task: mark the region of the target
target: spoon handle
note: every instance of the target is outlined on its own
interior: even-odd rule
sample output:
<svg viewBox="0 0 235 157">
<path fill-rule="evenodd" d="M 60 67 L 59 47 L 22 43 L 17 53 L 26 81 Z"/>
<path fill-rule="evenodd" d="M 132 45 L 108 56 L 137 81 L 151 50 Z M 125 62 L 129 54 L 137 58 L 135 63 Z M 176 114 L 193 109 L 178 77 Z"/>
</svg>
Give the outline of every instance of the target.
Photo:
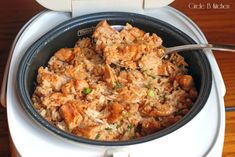
<svg viewBox="0 0 235 157">
<path fill-rule="evenodd" d="M 174 47 L 165 48 L 165 54 L 163 55 L 166 55 L 176 52 L 187 50 L 205 49 L 209 49 L 213 50 L 224 51 L 235 52 L 235 45 L 231 45 L 215 44 L 191 44 L 189 45 L 176 46 Z"/>
</svg>

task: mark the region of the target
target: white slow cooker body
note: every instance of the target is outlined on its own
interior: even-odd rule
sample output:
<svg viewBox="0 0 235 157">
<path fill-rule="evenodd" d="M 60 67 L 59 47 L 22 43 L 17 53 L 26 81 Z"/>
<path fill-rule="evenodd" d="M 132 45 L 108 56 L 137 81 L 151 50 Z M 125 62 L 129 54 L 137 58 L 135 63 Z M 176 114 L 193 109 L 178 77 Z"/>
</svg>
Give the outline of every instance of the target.
<svg viewBox="0 0 235 157">
<path fill-rule="evenodd" d="M 212 90 L 205 106 L 191 121 L 181 128 L 168 135 L 158 139 L 144 143 L 135 145 L 115 147 L 103 146 L 98 146 L 76 143 L 60 137 L 43 128 L 31 119 L 22 107 L 19 102 L 15 88 L 16 73 L 19 62 L 19 60 L 30 45 L 51 29 L 62 22 L 71 19 L 70 13 L 51 11 L 44 11 L 37 15 L 28 22 L 18 35 L 12 48 L 12 59 L 11 57 L 7 86 L 7 93 L 6 98 L 8 119 L 10 134 L 17 149 L 22 156 L 55 156 L 59 157 L 66 156 L 76 156 L 90 157 L 107 156 L 111 155 L 116 156 L 162 156 L 166 157 L 177 156 L 185 157 L 212 156 L 212 157 L 221 156 L 223 145 L 225 121 L 224 106 L 224 102 L 223 97 L 225 93 L 225 87 L 216 61 L 211 51 L 205 51 L 211 65 L 213 74 Z M 205 37 L 198 27 L 187 17 L 178 11 L 170 7 L 164 7 L 158 9 L 136 12 L 157 18 L 170 24 L 182 30 L 198 43 L 208 43 Z"/>
</svg>

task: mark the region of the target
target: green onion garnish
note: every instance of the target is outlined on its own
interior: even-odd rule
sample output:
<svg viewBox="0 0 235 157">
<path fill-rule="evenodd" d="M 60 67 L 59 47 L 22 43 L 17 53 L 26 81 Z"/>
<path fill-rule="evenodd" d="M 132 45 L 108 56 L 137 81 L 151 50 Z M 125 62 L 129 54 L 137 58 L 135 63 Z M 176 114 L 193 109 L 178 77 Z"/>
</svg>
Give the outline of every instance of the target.
<svg viewBox="0 0 235 157">
<path fill-rule="evenodd" d="M 155 79 L 157 78 L 153 75 L 147 75 L 149 76 L 153 79 Z"/>
<path fill-rule="evenodd" d="M 87 95 L 88 94 L 92 92 L 92 89 L 90 88 L 84 88 L 82 92 Z"/>
<path fill-rule="evenodd" d="M 105 129 L 105 130 L 110 131 L 113 129 L 109 127 L 108 127 L 106 128 Z"/>
<path fill-rule="evenodd" d="M 122 84 L 120 82 L 116 82 L 116 83 L 113 89 L 116 90 L 120 89 L 121 87 L 122 89 Z"/>
<path fill-rule="evenodd" d="M 95 138 L 96 140 L 100 138 L 100 134 L 98 133 Z"/>
<path fill-rule="evenodd" d="M 120 126 L 118 123 L 116 126 L 116 128 L 117 130 Z"/>
<path fill-rule="evenodd" d="M 147 92 L 147 94 L 148 96 L 153 98 L 155 95 L 153 90 L 149 89 Z"/>
<path fill-rule="evenodd" d="M 131 130 L 134 126 L 131 124 L 126 127 Z"/>
</svg>

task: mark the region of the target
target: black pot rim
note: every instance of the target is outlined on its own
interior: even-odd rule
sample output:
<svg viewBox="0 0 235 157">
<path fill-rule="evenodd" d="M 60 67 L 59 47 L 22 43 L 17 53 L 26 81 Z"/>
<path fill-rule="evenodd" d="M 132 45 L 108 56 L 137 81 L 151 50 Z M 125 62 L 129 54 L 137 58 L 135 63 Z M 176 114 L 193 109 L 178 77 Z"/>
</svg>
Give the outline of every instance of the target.
<svg viewBox="0 0 235 157">
<path fill-rule="evenodd" d="M 31 100 L 31 98 L 27 92 L 25 75 L 27 74 L 27 64 L 24 63 L 29 63 L 35 53 L 37 53 L 37 49 L 42 46 L 45 41 L 49 41 L 53 39 L 56 35 L 60 34 L 73 27 L 78 23 L 81 25 L 85 22 L 99 19 L 103 19 L 116 18 L 125 18 L 130 17 L 136 20 L 136 19 L 155 23 L 159 23 L 165 27 L 173 30 L 177 33 L 181 35 L 192 43 L 196 42 L 187 35 L 178 29 L 171 25 L 155 18 L 140 14 L 124 12 L 102 12 L 98 13 L 85 15 L 71 19 L 60 24 L 51 30 L 34 43 L 26 52 L 22 58 L 19 65 L 17 73 L 17 87 L 17 93 L 20 99 L 21 104 L 24 108 L 37 123 L 44 127 L 48 130 L 64 138 L 72 141 L 91 145 L 102 146 L 121 146 L 137 144 L 146 142 L 151 141 L 169 134 L 180 128 L 190 121 L 199 113 L 206 103 L 210 93 L 212 84 L 212 76 L 209 62 L 206 57 L 204 53 L 199 53 L 203 62 L 207 65 L 203 70 L 205 74 L 208 74 L 204 79 L 201 85 L 201 89 L 198 98 L 194 104 L 192 108 L 187 115 L 185 115 L 183 119 L 167 128 L 147 136 L 140 138 L 124 141 L 104 141 L 92 140 L 81 137 L 76 136 L 61 130 L 51 124 L 39 114 L 33 106 Z"/>
</svg>

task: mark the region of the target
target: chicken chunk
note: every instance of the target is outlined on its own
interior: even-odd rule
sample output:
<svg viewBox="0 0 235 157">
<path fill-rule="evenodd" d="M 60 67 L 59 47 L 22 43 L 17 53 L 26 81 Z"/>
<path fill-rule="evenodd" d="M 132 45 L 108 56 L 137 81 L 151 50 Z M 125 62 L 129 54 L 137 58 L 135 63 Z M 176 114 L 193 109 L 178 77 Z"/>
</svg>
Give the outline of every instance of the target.
<svg viewBox="0 0 235 157">
<path fill-rule="evenodd" d="M 37 82 L 44 88 L 52 88 L 52 90 L 59 91 L 62 85 L 66 83 L 69 79 L 66 77 L 62 75 L 56 74 L 50 71 L 46 68 L 40 67 L 38 70 Z"/>
<path fill-rule="evenodd" d="M 122 112 L 124 109 L 124 108 L 121 104 L 117 103 L 115 103 L 111 105 L 110 110 L 109 108 L 110 113 L 107 119 L 107 121 L 111 123 L 115 123 L 120 117 Z"/>
<path fill-rule="evenodd" d="M 120 35 L 122 38 L 126 43 L 130 43 L 135 42 L 133 41 L 144 36 L 145 32 L 135 27 L 134 27 L 128 23 L 127 23 L 125 27 L 124 27 L 122 31 L 121 29 Z"/>
<path fill-rule="evenodd" d="M 116 81 L 116 77 L 113 72 L 111 68 L 107 63 L 104 67 L 104 76 L 103 76 L 105 81 L 106 81 L 108 85 L 110 88 L 114 88 Z"/>
<path fill-rule="evenodd" d="M 140 111 L 143 116 L 147 116 L 158 117 L 166 116 L 170 115 L 176 111 L 175 107 L 173 105 L 167 104 L 156 104 L 153 106 L 145 106 L 140 108 Z"/>
<path fill-rule="evenodd" d="M 96 29 L 93 34 L 92 36 L 96 43 L 96 47 L 95 47 L 97 52 L 101 53 L 105 48 L 105 47 L 114 45 L 115 44 L 121 43 L 121 36 L 120 38 L 119 33 L 112 28 L 111 27 L 107 22 L 108 21 L 104 20 L 97 25 Z"/>
<path fill-rule="evenodd" d="M 148 118 L 144 119 L 141 121 L 140 122 L 137 126 L 137 132 L 139 132 L 142 136 L 146 135 L 151 134 L 161 129 L 161 124 L 158 122 L 153 118 Z"/>
<path fill-rule="evenodd" d="M 156 52 L 151 52 L 151 53 L 144 55 L 138 63 L 140 68 L 148 75 L 155 76 L 169 76 L 173 75 L 173 76 L 179 71 L 177 66 L 176 66 L 169 62 L 163 62 L 161 58 L 160 58 Z"/>
<path fill-rule="evenodd" d="M 69 130 L 71 130 L 75 128 L 82 120 L 83 118 L 81 114 L 80 114 L 78 109 L 77 106 L 78 104 L 74 102 L 69 102 L 60 107 L 60 114 L 64 120 Z"/>
<path fill-rule="evenodd" d="M 192 76 L 188 75 L 177 75 L 176 78 L 177 83 L 178 82 L 181 87 L 182 88 L 187 91 L 188 91 L 193 88 L 194 84 L 194 82 Z"/>
<path fill-rule="evenodd" d="M 73 60 L 75 56 L 73 52 L 73 49 L 69 48 L 63 48 L 59 50 L 55 53 L 55 57 L 59 58 L 58 59 L 62 61 L 69 62 Z"/>
<path fill-rule="evenodd" d="M 91 126 L 81 126 L 83 127 L 79 126 L 77 127 L 72 130 L 72 133 L 78 136 L 81 136 L 86 137 L 90 139 L 98 139 L 99 134 L 97 133 L 100 131 L 101 127 L 98 125 L 93 125 Z"/>
<path fill-rule="evenodd" d="M 84 38 L 82 39 L 77 41 L 75 45 L 75 47 L 82 48 L 92 48 L 93 46 L 90 38 Z"/>
</svg>

